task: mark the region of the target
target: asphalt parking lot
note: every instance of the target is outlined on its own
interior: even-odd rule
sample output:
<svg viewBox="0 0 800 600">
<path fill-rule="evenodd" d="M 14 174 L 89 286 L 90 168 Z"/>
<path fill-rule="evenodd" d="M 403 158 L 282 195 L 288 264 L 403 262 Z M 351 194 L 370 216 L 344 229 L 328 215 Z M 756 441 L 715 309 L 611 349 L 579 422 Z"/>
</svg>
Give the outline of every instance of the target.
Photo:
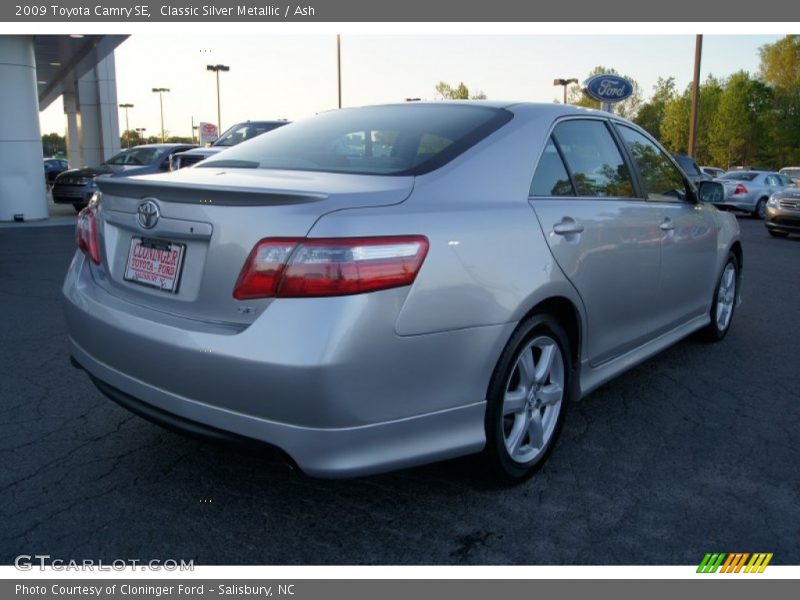
<svg viewBox="0 0 800 600">
<path fill-rule="evenodd" d="M 707 551 L 774 552 L 773 564 L 800 564 L 800 238 L 770 239 L 761 222 L 741 217 L 744 241 L 744 299 L 725 342 L 711 346 L 690 338 L 599 389 L 571 410 L 559 445 L 544 469 L 529 483 L 502 490 L 480 475 L 474 459 L 462 459 L 386 475 L 347 481 L 314 480 L 289 469 L 275 456 L 253 454 L 173 434 L 126 412 L 102 396 L 83 373 L 70 367 L 59 289 L 74 248 L 72 227 L 0 228 L 0 563 L 10 564 L 18 554 L 45 554 L 64 559 L 192 559 L 202 564 L 696 564 Z"/>
</svg>

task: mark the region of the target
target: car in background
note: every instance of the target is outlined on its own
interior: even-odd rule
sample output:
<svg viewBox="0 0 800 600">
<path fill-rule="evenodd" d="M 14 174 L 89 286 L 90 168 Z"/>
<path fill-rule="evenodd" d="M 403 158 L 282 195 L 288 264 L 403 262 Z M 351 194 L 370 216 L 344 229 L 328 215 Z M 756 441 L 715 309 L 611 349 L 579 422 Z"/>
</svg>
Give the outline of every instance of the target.
<svg viewBox="0 0 800 600">
<path fill-rule="evenodd" d="M 646 131 L 613 114 L 564 105 L 462 101 L 417 102 L 331 111 L 288 125 L 178 172 L 116 179 L 99 178 L 100 192 L 78 220 L 75 255 L 62 288 L 71 358 L 112 401 L 164 425 L 219 437 L 247 437 L 279 447 L 307 474 L 331 477 L 358 476 L 481 452 L 501 479 L 521 482 L 543 464 L 552 449 L 571 403 L 691 333 L 702 331 L 710 342 L 724 339 L 739 301 L 742 250 L 737 219 L 709 203 L 724 190 L 714 180 L 692 185 L 672 157 Z"/>
<path fill-rule="evenodd" d="M 765 225 L 770 235 L 777 237 L 787 237 L 790 233 L 800 234 L 800 190 L 796 187 L 790 187 L 772 194 L 767 203 L 766 210 Z"/>
<path fill-rule="evenodd" d="M 100 176 L 122 176 L 141 175 L 169 171 L 170 159 L 173 154 L 197 147 L 193 144 L 146 144 L 124 150 L 96 167 L 85 167 L 67 170 L 58 175 L 54 182 L 52 190 L 53 201 L 58 204 L 72 204 L 76 211 L 83 209 L 97 190 L 96 178 Z"/>
<path fill-rule="evenodd" d="M 248 121 L 236 124 L 227 130 L 208 147 L 198 147 L 188 151 L 175 154 L 171 161 L 170 170 L 177 170 L 191 166 L 209 157 L 238 144 L 288 124 L 288 120 L 275 120 L 271 121 Z"/>
<path fill-rule="evenodd" d="M 767 203 L 771 195 L 786 188 L 794 185 L 792 180 L 776 172 L 768 171 L 754 171 L 737 170 L 727 172 L 716 180 L 723 184 L 725 190 L 724 197 L 714 204 L 721 209 L 735 210 L 750 213 L 754 218 L 764 219 L 766 215 Z"/>
<path fill-rule="evenodd" d="M 700 168 L 701 172 L 713 179 L 717 178 L 723 175 L 726 171 L 720 168 L 708 166 L 701 166 Z"/>
<path fill-rule="evenodd" d="M 673 156 L 693 184 L 697 186 L 703 181 L 710 181 L 712 178 L 701 171 L 700 168 L 692 157 L 680 154 L 676 154 Z"/>
<path fill-rule="evenodd" d="M 43 164 L 45 181 L 48 185 L 52 185 L 58 175 L 63 172 L 69 169 L 69 165 L 67 160 L 59 158 L 43 158 Z"/>
<path fill-rule="evenodd" d="M 793 180 L 795 184 L 800 185 L 800 167 L 796 166 L 794 167 L 784 167 L 777 172 L 782 175 L 788 177 Z"/>
</svg>

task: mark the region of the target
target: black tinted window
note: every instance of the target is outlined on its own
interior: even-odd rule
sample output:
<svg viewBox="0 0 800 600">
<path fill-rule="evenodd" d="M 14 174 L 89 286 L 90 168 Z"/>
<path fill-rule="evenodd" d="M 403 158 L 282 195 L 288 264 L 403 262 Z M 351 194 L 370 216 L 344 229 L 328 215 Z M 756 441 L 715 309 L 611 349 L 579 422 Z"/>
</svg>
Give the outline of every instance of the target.
<svg viewBox="0 0 800 600">
<path fill-rule="evenodd" d="M 628 127 L 620 126 L 619 131 L 629 150 L 643 180 L 648 200 L 682 200 L 686 199 L 686 184 L 683 176 L 667 155 L 650 140 L 638 132 Z"/>
<path fill-rule="evenodd" d="M 553 134 L 560 147 L 571 173 L 578 196 L 605 197 L 634 197 L 634 191 L 629 171 L 609 131 L 603 122 L 594 120 L 571 120 L 557 124 Z"/>
<path fill-rule="evenodd" d="M 547 144 L 538 164 L 530 189 L 530 196 L 575 196 L 574 191 L 567 172 L 562 160 L 551 138 Z"/>
<path fill-rule="evenodd" d="M 701 174 L 694 160 L 687 156 L 675 156 L 676 160 L 685 173 L 691 176 L 696 176 Z"/>
<path fill-rule="evenodd" d="M 233 147 L 218 158 L 208 159 L 197 167 L 230 167 L 324 171 L 363 174 L 402 175 L 417 175 L 439 168 L 510 120 L 513 114 L 505 110 L 482 106 L 450 104 L 446 105 L 409 104 L 336 110 L 287 125 L 242 145 Z"/>
</svg>

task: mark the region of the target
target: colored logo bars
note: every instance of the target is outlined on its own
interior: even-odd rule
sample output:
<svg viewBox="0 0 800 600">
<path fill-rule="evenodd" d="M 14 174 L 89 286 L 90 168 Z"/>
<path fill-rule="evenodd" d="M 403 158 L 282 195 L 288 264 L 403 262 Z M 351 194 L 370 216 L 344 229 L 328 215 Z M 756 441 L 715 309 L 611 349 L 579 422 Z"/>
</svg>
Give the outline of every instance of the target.
<svg viewBox="0 0 800 600">
<path fill-rule="evenodd" d="M 773 553 L 706 553 L 696 571 L 698 573 L 716 573 L 719 569 L 719 573 L 739 573 L 740 571 L 746 573 L 763 573 L 773 556 Z"/>
</svg>

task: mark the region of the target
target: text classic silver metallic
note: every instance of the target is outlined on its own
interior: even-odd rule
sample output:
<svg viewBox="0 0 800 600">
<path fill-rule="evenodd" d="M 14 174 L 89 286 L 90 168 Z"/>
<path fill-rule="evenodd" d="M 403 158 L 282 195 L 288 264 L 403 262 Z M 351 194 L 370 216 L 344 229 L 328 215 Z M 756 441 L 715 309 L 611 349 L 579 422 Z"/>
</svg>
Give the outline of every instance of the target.
<svg viewBox="0 0 800 600">
<path fill-rule="evenodd" d="M 561 105 L 462 101 L 375 106 L 326 112 L 247 141 L 194 167 L 171 173 L 98 181 L 101 191 L 79 218 L 76 253 L 63 286 L 71 355 L 106 395 L 134 412 L 165 425 L 213 435 L 251 438 L 279 447 L 307 474 L 330 477 L 364 475 L 483 451 L 493 469 L 504 478 L 523 479 L 540 466 L 555 443 L 570 401 L 585 396 L 604 382 L 698 329 L 711 341 L 724 338 L 739 298 L 743 250 L 735 217 L 713 208 L 724 192 L 719 182 L 705 182 L 695 190 L 670 156 L 643 130 L 611 114 Z"/>
</svg>

